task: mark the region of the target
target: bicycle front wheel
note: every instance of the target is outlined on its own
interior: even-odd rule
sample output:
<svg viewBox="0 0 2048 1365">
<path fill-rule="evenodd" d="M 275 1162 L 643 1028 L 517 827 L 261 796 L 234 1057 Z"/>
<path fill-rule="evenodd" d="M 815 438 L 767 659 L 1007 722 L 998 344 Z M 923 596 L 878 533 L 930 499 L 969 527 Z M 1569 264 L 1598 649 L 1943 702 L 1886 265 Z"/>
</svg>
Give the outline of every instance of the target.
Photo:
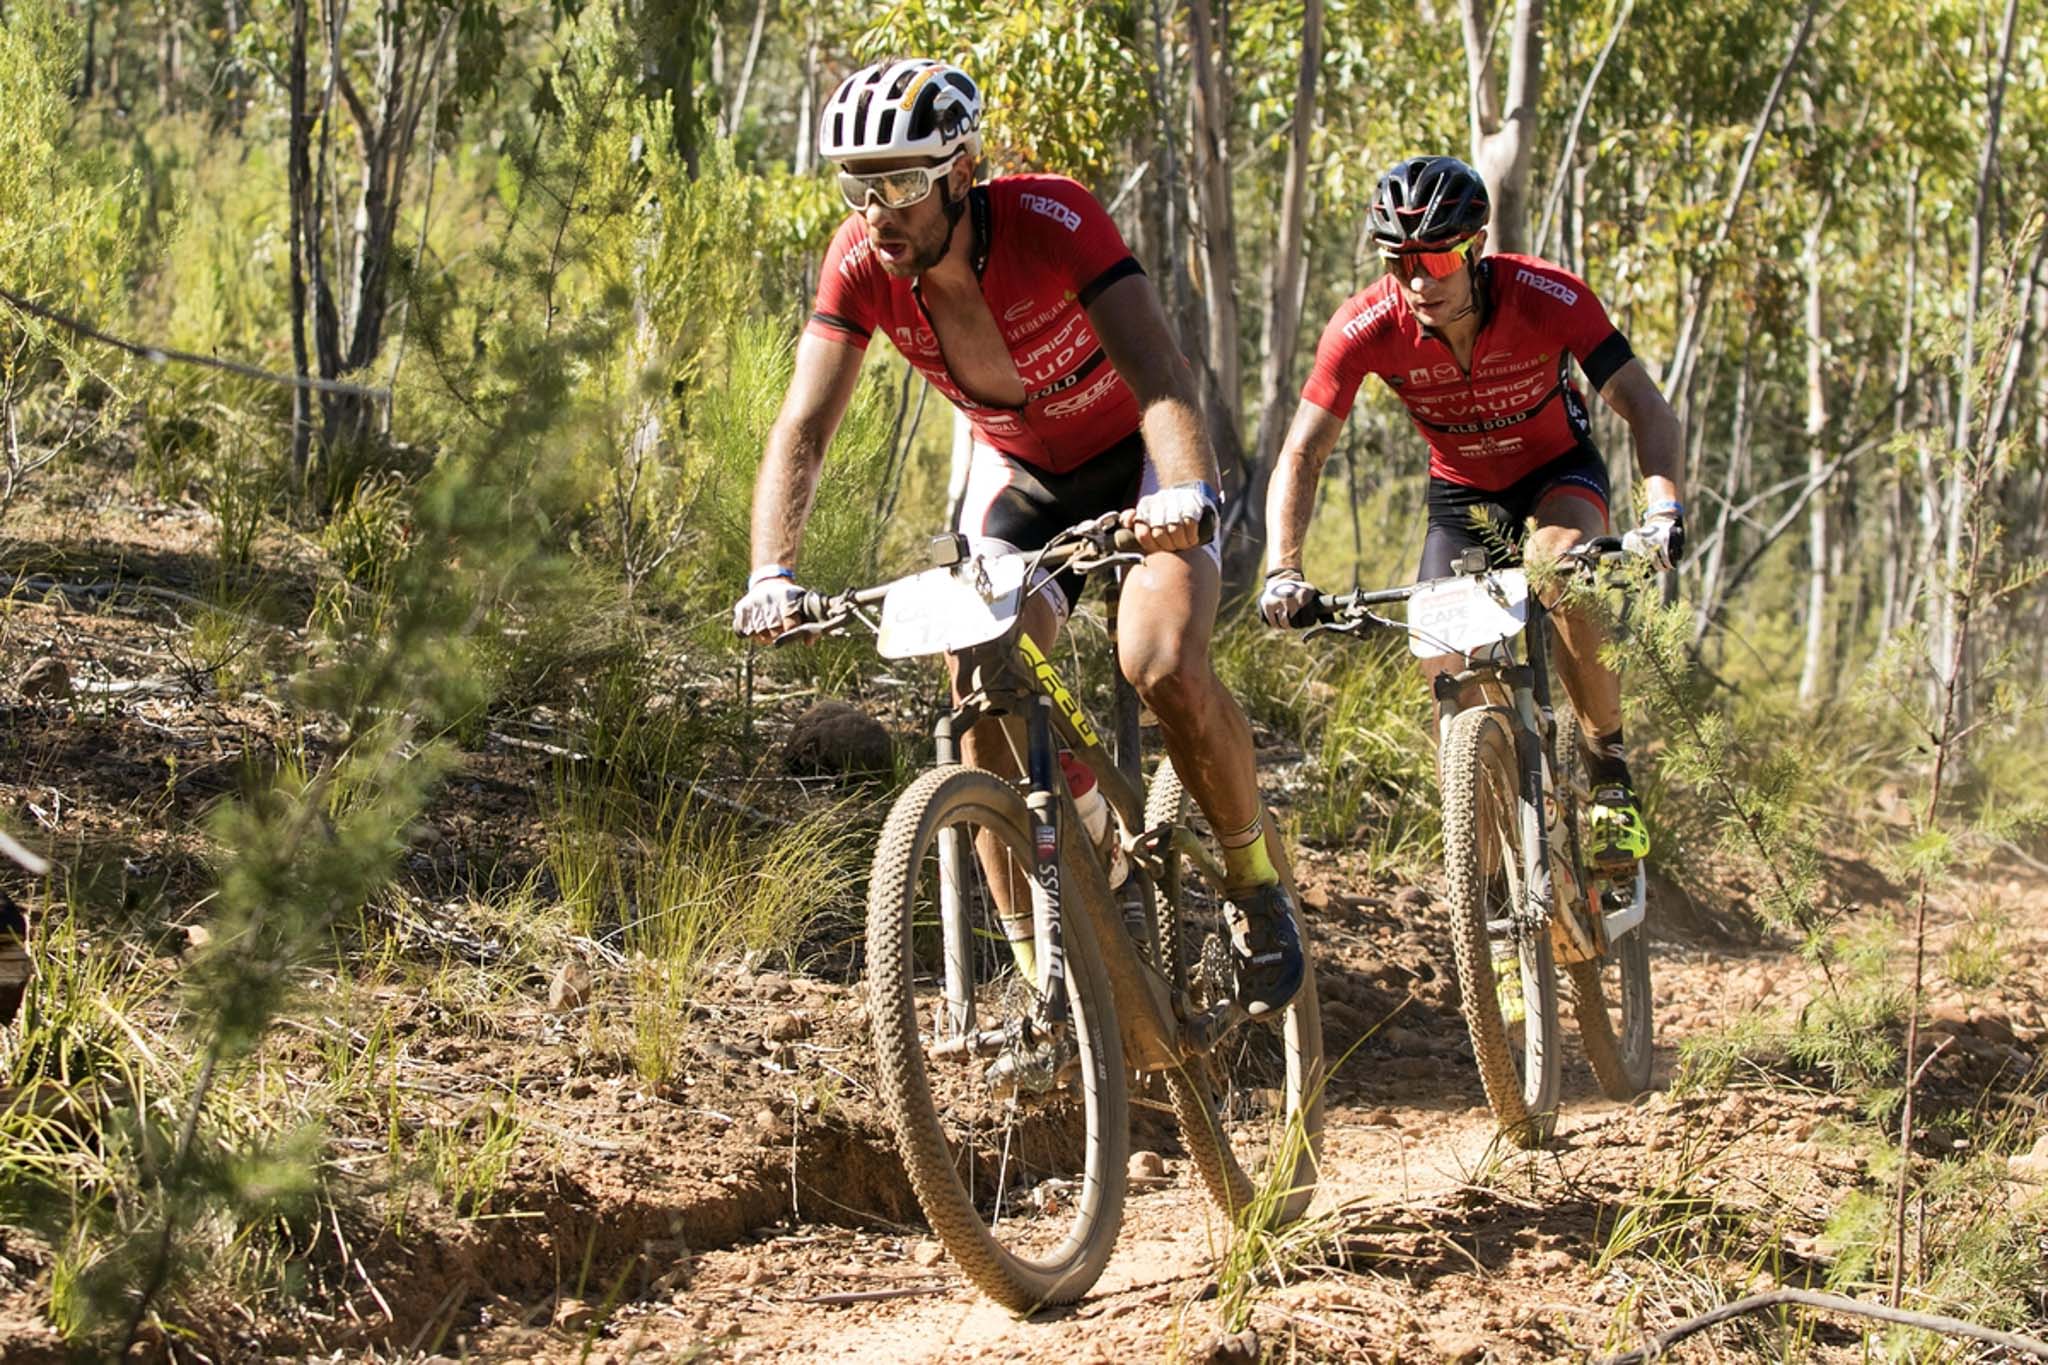
<svg viewBox="0 0 2048 1365">
<path fill-rule="evenodd" d="M 1448 725 L 1439 755 L 1447 897 L 1462 1009 L 1489 1106 L 1503 1133 L 1520 1147 L 1540 1146 L 1554 1131 L 1560 1076 L 1556 974 L 1547 929 L 1525 929 L 1528 874 L 1534 854 L 1526 838 L 1513 716 L 1501 708 L 1481 707 L 1459 712 Z"/>
<path fill-rule="evenodd" d="M 1233 1219 L 1275 1226 L 1297 1219 L 1313 1197 L 1318 1178 L 1323 1126 L 1324 1056 L 1310 934 L 1297 909 L 1297 924 L 1306 958 L 1304 982 L 1277 1031 L 1266 1025 L 1242 1025 L 1206 1057 L 1192 1059 L 1165 1074 L 1186 1148 L 1213 1200 Z M 1231 957 L 1222 899 L 1184 855 L 1169 852 L 1157 897 L 1160 953 L 1174 955 L 1160 965 L 1196 1012 L 1228 997 L 1232 988 Z M 1169 760 L 1162 758 L 1148 793 L 1145 821 L 1148 830 L 1171 824 L 1190 828 L 1217 853 L 1202 818 Z"/>
<path fill-rule="evenodd" d="M 985 771 L 948 765 L 922 774 L 899 798 L 884 827 L 873 865 L 868 907 L 869 1005 L 883 1097 L 914 1192 L 933 1230 L 968 1277 L 991 1298 L 1020 1314 L 1079 1298 L 1096 1281 L 1113 1248 L 1125 1196 L 1128 1114 L 1121 1046 L 1110 990 L 1086 915 L 1062 915 L 1068 1018 L 1059 1023 L 1004 934 L 1003 919 L 1029 919 L 1033 860 L 1029 815 L 1018 788 Z"/>
</svg>

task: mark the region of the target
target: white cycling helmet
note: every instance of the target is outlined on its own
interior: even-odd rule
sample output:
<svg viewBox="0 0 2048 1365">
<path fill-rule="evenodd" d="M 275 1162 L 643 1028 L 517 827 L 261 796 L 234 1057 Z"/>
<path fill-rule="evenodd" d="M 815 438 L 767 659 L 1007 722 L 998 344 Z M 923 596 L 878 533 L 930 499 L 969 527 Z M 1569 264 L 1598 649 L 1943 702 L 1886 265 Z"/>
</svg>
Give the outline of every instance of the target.
<svg viewBox="0 0 2048 1365">
<path fill-rule="evenodd" d="M 819 145 L 821 158 L 836 161 L 922 156 L 939 159 L 965 146 L 968 157 L 980 156 L 980 126 L 984 109 L 977 85 L 964 72 L 949 64 L 923 58 L 883 60 L 848 75 L 829 99 L 821 115 Z"/>
</svg>

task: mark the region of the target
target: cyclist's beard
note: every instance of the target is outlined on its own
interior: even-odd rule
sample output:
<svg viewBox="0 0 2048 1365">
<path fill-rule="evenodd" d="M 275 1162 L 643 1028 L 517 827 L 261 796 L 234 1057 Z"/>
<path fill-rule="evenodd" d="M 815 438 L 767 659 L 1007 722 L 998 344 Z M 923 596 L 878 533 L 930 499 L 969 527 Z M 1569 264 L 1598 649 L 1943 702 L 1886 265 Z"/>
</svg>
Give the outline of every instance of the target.
<svg viewBox="0 0 2048 1365">
<path fill-rule="evenodd" d="M 883 269 L 891 276 L 913 277 L 932 269 L 945 257 L 957 215 L 952 212 L 948 210 L 918 231 L 904 235 L 908 251 L 893 260 L 882 258 Z"/>
</svg>

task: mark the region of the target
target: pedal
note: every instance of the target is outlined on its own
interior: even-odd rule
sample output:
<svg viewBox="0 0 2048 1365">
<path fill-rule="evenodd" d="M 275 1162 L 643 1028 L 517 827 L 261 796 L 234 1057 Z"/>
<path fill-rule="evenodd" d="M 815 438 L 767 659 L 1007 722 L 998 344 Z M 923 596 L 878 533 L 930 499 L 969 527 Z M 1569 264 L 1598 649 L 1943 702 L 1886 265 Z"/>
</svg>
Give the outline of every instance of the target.
<svg viewBox="0 0 2048 1365">
<path fill-rule="evenodd" d="M 1185 1059 L 1194 1059 L 1210 1055 L 1235 1030 L 1250 1019 L 1250 1015 L 1233 1000 L 1227 1000 L 1206 1008 L 1183 1024 L 1180 1048 Z"/>
</svg>

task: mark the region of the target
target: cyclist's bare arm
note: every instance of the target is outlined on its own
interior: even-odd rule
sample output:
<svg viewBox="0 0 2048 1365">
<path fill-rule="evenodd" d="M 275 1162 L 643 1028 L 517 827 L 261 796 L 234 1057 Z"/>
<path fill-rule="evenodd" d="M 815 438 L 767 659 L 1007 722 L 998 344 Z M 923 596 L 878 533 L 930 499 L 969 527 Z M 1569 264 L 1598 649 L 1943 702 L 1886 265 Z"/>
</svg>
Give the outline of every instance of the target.
<svg viewBox="0 0 2048 1365">
<path fill-rule="evenodd" d="M 793 567 L 812 504 L 824 454 L 854 392 L 865 351 L 807 333 L 798 342 L 792 379 L 766 444 L 753 495 L 751 518 L 752 567 L 758 569 L 771 564 Z"/>
<path fill-rule="evenodd" d="M 1192 375 L 1175 342 L 1153 283 L 1144 275 L 1130 275 L 1105 289 L 1086 310 L 1106 355 L 1139 402 L 1143 440 L 1163 488 L 1198 481 L 1215 488 L 1220 484 L 1217 462 L 1199 411 Z M 1147 530 L 1139 530 L 1140 543 L 1149 551 L 1192 549 L 1197 541 L 1191 531 L 1147 544 Z"/>
<path fill-rule="evenodd" d="M 1267 495 L 1265 512 L 1269 541 L 1268 570 L 1301 569 L 1304 539 L 1313 514 L 1320 476 L 1342 430 L 1345 421 L 1312 401 L 1302 400 L 1297 409 L 1278 456 Z"/>
<path fill-rule="evenodd" d="M 1648 502 L 1681 501 L 1679 482 L 1682 468 L 1683 430 L 1673 410 L 1640 361 L 1632 358 L 1610 377 L 1599 393 L 1609 406 L 1627 422 L 1634 440 L 1637 465 L 1645 481 Z"/>
</svg>

